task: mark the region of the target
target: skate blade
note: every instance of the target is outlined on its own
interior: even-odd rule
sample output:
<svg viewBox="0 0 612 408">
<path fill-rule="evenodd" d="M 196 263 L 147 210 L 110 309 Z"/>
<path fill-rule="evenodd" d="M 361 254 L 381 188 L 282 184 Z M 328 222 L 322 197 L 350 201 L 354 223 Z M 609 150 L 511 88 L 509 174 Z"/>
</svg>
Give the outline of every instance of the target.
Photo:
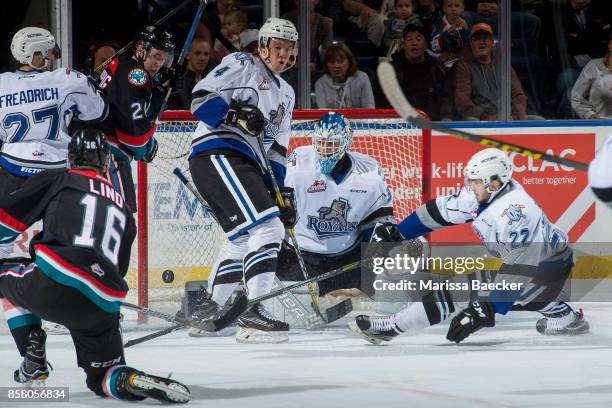
<svg viewBox="0 0 612 408">
<path fill-rule="evenodd" d="M 140 391 L 144 391 L 145 395 L 147 391 L 162 392 L 166 401 L 178 403 L 186 403 L 190 401 L 191 397 L 189 390 L 183 385 L 171 380 L 168 384 L 164 383 L 161 379 L 157 379 L 150 376 L 134 375 L 130 380 L 130 384 Z M 147 395 L 148 397 L 157 399 L 152 392 L 152 395 Z"/>
<path fill-rule="evenodd" d="M 384 340 L 374 337 L 373 337 L 363 332 L 358 326 L 356 322 L 352 321 L 351 320 L 348 324 L 348 325 L 351 330 L 356 333 L 370 343 L 376 345 L 380 345 L 383 341 Z"/>
<path fill-rule="evenodd" d="M 246 328 L 241 328 L 236 335 L 236 341 L 239 343 L 246 343 L 251 344 L 262 343 L 275 344 L 288 342 L 289 340 L 288 332 L 282 332 L 278 331 L 274 332 L 268 332 Z"/>
<path fill-rule="evenodd" d="M 191 337 L 227 337 L 234 336 L 237 332 L 237 327 L 227 327 L 216 332 L 210 332 L 193 328 L 188 331 L 188 335 Z"/>
</svg>

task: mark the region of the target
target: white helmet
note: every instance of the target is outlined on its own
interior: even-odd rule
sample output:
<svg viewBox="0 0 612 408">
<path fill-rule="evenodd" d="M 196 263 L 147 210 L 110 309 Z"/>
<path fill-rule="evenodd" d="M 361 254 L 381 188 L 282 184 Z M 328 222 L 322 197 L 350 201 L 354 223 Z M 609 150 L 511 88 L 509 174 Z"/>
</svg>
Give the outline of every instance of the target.
<svg viewBox="0 0 612 408">
<path fill-rule="evenodd" d="M 299 35 L 294 25 L 291 21 L 273 17 L 269 17 L 259 30 L 259 42 L 260 54 L 265 62 L 269 67 L 269 53 L 268 49 L 269 41 L 274 38 L 287 40 L 294 43 L 293 49 L 286 67 L 283 71 L 284 71 L 290 68 L 295 64 L 298 52 L 298 41 Z M 265 49 L 265 52 L 260 51 Z"/>
<path fill-rule="evenodd" d="M 55 47 L 55 40 L 52 34 L 47 30 L 36 27 L 25 27 L 18 31 L 13 37 L 11 45 L 11 51 L 13 56 L 20 64 L 27 65 L 36 69 L 40 69 L 43 67 L 35 67 L 31 65 L 35 54 L 39 51 L 45 60 L 48 60 L 49 56 L 49 51 Z"/>
<path fill-rule="evenodd" d="M 466 180 L 482 180 L 487 192 L 494 194 L 495 192 L 490 190 L 491 181 L 495 180 L 499 180 L 503 187 L 511 180 L 513 169 L 512 164 L 507 154 L 501 150 L 496 148 L 488 148 L 474 154 L 467 163 L 465 170 L 465 174 Z"/>
</svg>

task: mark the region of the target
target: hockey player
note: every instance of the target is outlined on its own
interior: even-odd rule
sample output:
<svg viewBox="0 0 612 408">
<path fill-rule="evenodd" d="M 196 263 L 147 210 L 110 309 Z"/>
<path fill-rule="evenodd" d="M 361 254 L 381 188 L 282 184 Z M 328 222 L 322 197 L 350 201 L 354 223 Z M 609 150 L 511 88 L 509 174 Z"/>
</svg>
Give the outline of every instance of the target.
<svg viewBox="0 0 612 408">
<path fill-rule="evenodd" d="M 596 156 L 589 166 L 588 172 L 589 184 L 594 194 L 603 202 L 610 207 L 612 204 L 612 134 L 610 132 L 605 143 L 597 153 Z"/>
<path fill-rule="evenodd" d="M 544 334 L 579 334 L 587 332 L 590 327 L 581 312 L 575 313 L 567 303 L 555 300 L 569 276 L 573 265 L 573 256 L 566 234 L 549 221 L 543 211 L 512 176 L 512 164 L 507 155 L 499 149 L 487 148 L 473 155 L 465 168 L 466 186 L 456 195 L 439 197 L 426 203 L 396 226 L 377 226 L 374 233 L 377 241 L 390 242 L 413 238 L 444 227 L 471 222 L 474 230 L 489 251 L 502 259 L 502 264 L 492 283 L 507 281 L 523 284 L 520 290 L 505 290 L 479 291 L 475 300 L 461 302 L 453 301 L 450 291 L 441 290 L 426 294 L 421 301 L 414 303 L 392 316 L 359 316 L 348 325 L 372 343 L 387 342 L 402 332 L 418 330 L 441 322 L 457 310 L 457 314 L 450 323 L 447 339 L 459 343 L 480 328 L 495 326 L 495 314 L 505 314 L 510 310 L 523 310 L 538 311 L 543 317 L 536 324 L 537 332 Z"/>
<path fill-rule="evenodd" d="M 187 387 L 176 381 L 147 374 L 125 365 L 125 361 L 119 322 L 119 308 L 129 289 L 124 279 L 129 264 L 130 252 L 135 235 L 134 220 L 122 196 L 104 177 L 109 163 L 110 149 L 102 131 L 89 127 L 78 127 L 68 147 L 70 170 L 51 170 L 32 176 L 17 192 L 0 197 L 0 239 L 12 239 L 37 220 L 43 220 L 43 230 L 33 238 L 30 244 L 32 259 L 22 258 L 3 259 L 0 265 L 0 295 L 19 307 L 28 309 L 30 313 L 20 316 L 27 329 L 16 344 L 24 360 L 15 374 L 15 380 L 22 383 L 42 382 L 50 375 L 45 351 L 45 334 L 40 325 L 40 318 L 64 325 L 69 329 L 76 349 L 78 365 L 85 371 L 87 387 L 97 395 L 124 400 L 141 400 L 148 397 L 167 402 L 186 402 L 191 398 Z"/>
<path fill-rule="evenodd" d="M 361 242 L 368 242 L 377 223 L 396 223 L 393 215 L 392 196 L 377 161 L 358 152 L 349 152 L 352 142 L 353 131 L 348 120 L 338 113 L 331 112 L 324 115 L 315 126 L 312 139 L 312 146 L 299 147 L 289 155 L 285 185 L 295 190 L 296 210 L 299 217 L 295 226 L 295 234 L 310 277 L 361 260 Z M 279 254 L 277 274 L 283 279 L 292 280 L 303 279 L 293 247 L 287 237 Z M 335 289 L 360 288 L 360 272 L 343 274 L 338 278 L 319 282 L 319 292 L 321 296 Z"/>
<path fill-rule="evenodd" d="M 115 185 L 122 191 L 131 210 L 136 213 L 136 197 L 130 163 L 133 159 L 150 163 L 157 153 L 158 144 L 153 135 L 156 128 L 155 122 L 164 92 L 157 89 L 154 77 L 171 61 L 174 45 L 172 36 L 166 32 L 156 34 L 153 27 L 149 27 L 137 35 L 132 53 L 113 59 L 100 75 L 98 86 L 105 93 L 110 105 L 109 115 L 100 128 L 106 132 L 113 154 L 110 171 Z"/>
<path fill-rule="evenodd" d="M 269 292 L 275 275 L 277 256 L 285 231 L 279 215 L 287 221 L 294 217 L 289 206 L 280 213 L 266 183 L 264 155 L 270 160 L 275 177 L 288 201 L 291 202 L 292 190 L 282 186 L 285 175 L 287 145 L 290 135 L 290 121 L 295 99 L 293 89 L 278 75 L 295 64 L 298 34 L 293 24 L 283 19 L 269 18 L 259 30 L 259 56 L 241 52 L 230 54 L 193 89 L 191 111 L 200 121 L 193 137 L 189 160 L 190 173 L 198 190 L 210 207 L 228 239 L 217 260 L 209 279 L 214 285 L 212 299 L 222 305 L 244 277 L 250 299 Z M 276 319 L 259 304 L 246 311 L 239 319 L 240 329 L 237 334 L 237 342 L 282 342 L 288 340 L 289 325 Z M 257 137 L 262 137 L 266 151 L 260 151 Z"/>
</svg>

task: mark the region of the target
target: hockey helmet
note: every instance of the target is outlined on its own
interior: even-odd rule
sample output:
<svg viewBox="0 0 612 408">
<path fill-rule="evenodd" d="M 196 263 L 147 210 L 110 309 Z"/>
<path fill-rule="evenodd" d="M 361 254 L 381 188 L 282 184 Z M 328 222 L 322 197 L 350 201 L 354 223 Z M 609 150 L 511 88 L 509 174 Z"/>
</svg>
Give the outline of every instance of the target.
<svg viewBox="0 0 612 408">
<path fill-rule="evenodd" d="M 316 151 L 322 174 L 329 175 L 337 163 L 349 149 L 352 143 L 352 137 L 353 133 L 349 122 L 344 116 L 335 112 L 330 112 L 326 114 L 316 123 L 312 140 L 313 147 Z"/>
<path fill-rule="evenodd" d="M 94 167 L 102 170 L 109 164 L 110 156 L 110 147 L 105 137 L 104 132 L 89 125 L 80 125 L 74 129 L 71 133 L 72 138 L 68 146 L 68 156 L 70 167 L 72 168 L 84 166 Z"/>
<path fill-rule="evenodd" d="M 133 56 L 140 60 L 144 60 L 148 51 L 156 44 L 158 40 L 155 34 L 155 26 L 147 26 L 146 28 L 137 34 L 134 40 L 133 47 Z"/>
<path fill-rule="evenodd" d="M 285 71 L 293 66 L 296 62 L 298 51 L 298 41 L 299 35 L 297 29 L 291 21 L 273 17 L 269 17 L 259 30 L 259 52 L 266 65 L 270 66 L 268 45 L 271 39 L 282 39 L 294 42 L 287 66 L 282 70 Z"/>
<path fill-rule="evenodd" d="M 473 155 L 468 162 L 465 168 L 465 172 L 466 183 L 470 180 L 481 180 L 487 192 L 494 194 L 495 192 L 490 189 L 492 180 L 498 180 L 501 184 L 503 188 L 510 180 L 512 176 L 513 170 L 512 164 L 507 154 L 502 150 L 495 148 L 486 148 Z"/>
<path fill-rule="evenodd" d="M 50 50 L 54 49 L 56 45 L 54 36 L 46 29 L 35 27 L 25 27 L 15 33 L 11 43 L 11 51 L 13 56 L 20 64 L 27 65 L 36 69 L 40 69 L 44 67 L 36 67 L 32 66 L 33 59 L 36 53 L 41 53 L 44 59 L 48 61 Z"/>
</svg>

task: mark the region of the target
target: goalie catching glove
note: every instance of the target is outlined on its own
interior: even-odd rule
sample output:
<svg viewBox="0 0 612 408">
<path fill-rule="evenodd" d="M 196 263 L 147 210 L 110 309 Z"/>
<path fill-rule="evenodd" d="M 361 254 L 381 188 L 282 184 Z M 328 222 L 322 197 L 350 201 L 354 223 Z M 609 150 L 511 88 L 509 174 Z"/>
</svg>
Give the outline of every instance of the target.
<svg viewBox="0 0 612 408">
<path fill-rule="evenodd" d="M 493 327 L 495 324 L 495 313 L 492 306 L 489 302 L 484 302 L 472 301 L 469 307 L 458 313 L 453 319 L 450 324 L 447 335 L 447 340 L 454 342 L 459 343 L 473 333 L 484 327 Z"/>
<path fill-rule="evenodd" d="M 296 203 L 295 192 L 293 188 L 289 187 L 279 187 L 280 193 L 283 200 L 284 206 L 280 206 L 279 202 L 280 218 L 286 228 L 293 228 L 295 225 L 297 220 L 296 207 Z"/>
<path fill-rule="evenodd" d="M 253 136 L 257 137 L 262 131 L 265 125 L 265 119 L 262 113 L 257 106 L 232 99 L 229 106 L 229 110 L 226 116 L 225 121 L 226 124 L 237 127 Z"/>
</svg>

